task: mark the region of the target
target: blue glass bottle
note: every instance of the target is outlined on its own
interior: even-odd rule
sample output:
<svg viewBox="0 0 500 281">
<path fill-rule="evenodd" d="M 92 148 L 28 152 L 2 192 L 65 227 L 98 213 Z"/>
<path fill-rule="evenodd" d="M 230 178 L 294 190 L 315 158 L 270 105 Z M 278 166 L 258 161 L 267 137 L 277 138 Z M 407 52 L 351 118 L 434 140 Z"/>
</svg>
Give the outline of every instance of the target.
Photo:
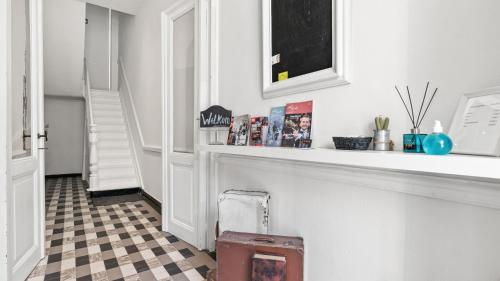
<svg viewBox="0 0 500 281">
<path fill-rule="evenodd" d="M 428 135 L 424 134 L 421 134 L 419 129 L 417 128 L 412 128 L 410 134 L 404 134 L 403 137 L 403 151 L 407 153 L 424 153 L 423 146 L 423 142 L 424 138 Z"/>
<path fill-rule="evenodd" d="M 449 153 L 452 149 L 453 143 L 450 137 L 443 133 L 443 128 L 440 121 L 436 120 L 434 126 L 433 133 L 428 135 L 423 142 L 423 147 L 426 154 L 433 155 L 445 155 Z"/>
</svg>

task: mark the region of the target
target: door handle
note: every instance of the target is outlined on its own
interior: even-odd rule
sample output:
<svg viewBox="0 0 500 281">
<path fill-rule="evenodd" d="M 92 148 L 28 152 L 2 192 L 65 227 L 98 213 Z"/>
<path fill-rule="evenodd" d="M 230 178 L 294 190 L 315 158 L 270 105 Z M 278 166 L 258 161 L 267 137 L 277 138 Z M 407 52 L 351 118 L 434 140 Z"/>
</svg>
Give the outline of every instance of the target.
<svg viewBox="0 0 500 281">
<path fill-rule="evenodd" d="M 46 143 L 48 140 L 48 131 L 46 130 L 45 129 L 44 134 L 38 134 L 38 139 L 43 138 L 45 138 Z"/>
</svg>

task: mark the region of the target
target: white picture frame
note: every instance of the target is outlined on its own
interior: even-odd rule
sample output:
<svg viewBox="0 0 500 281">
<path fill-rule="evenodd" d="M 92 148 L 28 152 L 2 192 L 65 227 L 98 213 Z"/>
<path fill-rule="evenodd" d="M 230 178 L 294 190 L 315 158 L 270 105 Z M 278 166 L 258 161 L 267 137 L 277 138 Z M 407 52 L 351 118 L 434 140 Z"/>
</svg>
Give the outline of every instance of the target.
<svg viewBox="0 0 500 281">
<path fill-rule="evenodd" d="M 263 29 L 262 33 L 263 53 L 263 59 L 262 63 L 263 69 L 263 98 L 267 99 L 277 97 L 295 94 L 337 86 L 346 85 L 350 83 L 350 70 L 349 72 L 351 41 L 351 1 L 347 0 L 332 0 L 333 10 L 332 16 L 333 32 L 332 36 L 333 42 L 332 67 L 330 68 L 295 77 L 285 80 L 273 82 L 272 75 L 272 25 L 271 0 L 262 0 L 262 9 Z"/>
<path fill-rule="evenodd" d="M 500 157 L 500 87 L 495 87 L 476 92 L 465 94 L 461 98 L 450 128 L 449 135 L 453 142 L 453 146 L 452 153 L 459 154 L 490 156 Z"/>
</svg>

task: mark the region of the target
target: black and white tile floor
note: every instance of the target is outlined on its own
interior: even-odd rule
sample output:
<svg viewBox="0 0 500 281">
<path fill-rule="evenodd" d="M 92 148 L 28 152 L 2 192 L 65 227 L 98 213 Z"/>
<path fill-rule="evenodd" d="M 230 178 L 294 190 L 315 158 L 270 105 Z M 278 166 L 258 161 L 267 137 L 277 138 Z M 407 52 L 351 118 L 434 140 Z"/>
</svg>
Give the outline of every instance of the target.
<svg viewBox="0 0 500 281">
<path fill-rule="evenodd" d="M 90 200 L 84 184 L 79 177 L 67 177 L 46 180 L 46 248 L 47 257 L 42 260 L 27 280 L 31 281 L 52 280 L 140 280 L 145 281 L 162 280 L 185 281 L 204 281 L 208 270 L 215 267 L 215 262 L 207 253 L 198 251 L 188 244 L 167 233 L 160 231 L 161 217 L 146 201 L 129 202 L 104 206 L 94 206 Z"/>
</svg>

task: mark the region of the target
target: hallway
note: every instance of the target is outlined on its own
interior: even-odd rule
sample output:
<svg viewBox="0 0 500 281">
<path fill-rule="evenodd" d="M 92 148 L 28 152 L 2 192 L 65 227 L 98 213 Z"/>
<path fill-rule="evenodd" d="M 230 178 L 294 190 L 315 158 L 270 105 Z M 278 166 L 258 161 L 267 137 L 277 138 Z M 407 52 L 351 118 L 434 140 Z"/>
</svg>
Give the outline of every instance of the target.
<svg viewBox="0 0 500 281">
<path fill-rule="evenodd" d="M 78 177 L 47 178 L 46 185 L 46 255 L 29 277 L 28 281 L 41 280 L 156 280 L 199 281 L 203 280 L 208 270 L 215 267 L 215 262 L 207 253 L 198 251 L 190 245 L 165 232 L 161 232 L 161 216 L 144 200 L 98 206 L 94 205 L 85 189 L 87 185 Z"/>
</svg>

